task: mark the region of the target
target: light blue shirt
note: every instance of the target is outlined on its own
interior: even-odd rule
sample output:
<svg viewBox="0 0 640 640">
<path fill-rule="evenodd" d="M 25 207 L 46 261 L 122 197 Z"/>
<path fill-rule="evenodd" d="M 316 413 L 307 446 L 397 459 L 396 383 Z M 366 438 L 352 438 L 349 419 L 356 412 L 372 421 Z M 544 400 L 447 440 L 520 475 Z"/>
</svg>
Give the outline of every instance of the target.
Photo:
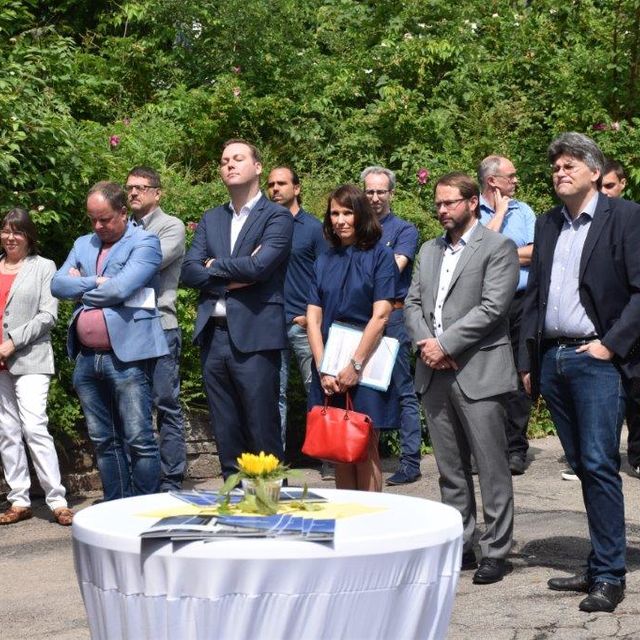
<svg viewBox="0 0 640 640">
<path fill-rule="evenodd" d="M 500 232 L 513 241 L 518 248 L 534 243 L 535 215 L 532 209 L 525 203 L 514 199 L 510 199 Z M 486 226 L 494 217 L 495 211 L 481 194 L 480 203 L 481 223 Z M 517 291 L 522 291 L 526 288 L 529 271 L 529 266 L 520 266 L 520 273 Z"/>
<path fill-rule="evenodd" d="M 580 300 L 579 291 L 579 274 L 581 257 L 584 245 L 595 211 L 598 200 L 597 192 L 578 217 L 572 220 L 565 206 L 562 211 L 565 219 L 554 250 L 549 293 L 546 312 L 544 338 L 566 337 L 590 337 L 597 333 Z"/>
</svg>

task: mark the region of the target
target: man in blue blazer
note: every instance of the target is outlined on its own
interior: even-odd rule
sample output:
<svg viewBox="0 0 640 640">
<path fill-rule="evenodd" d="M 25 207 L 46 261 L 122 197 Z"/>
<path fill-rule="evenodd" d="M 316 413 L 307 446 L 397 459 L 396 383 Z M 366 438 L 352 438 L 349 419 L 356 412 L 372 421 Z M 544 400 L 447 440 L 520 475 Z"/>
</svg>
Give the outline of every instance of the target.
<svg viewBox="0 0 640 640">
<path fill-rule="evenodd" d="M 167 354 L 168 349 L 155 301 L 155 292 L 150 284 L 161 264 L 162 256 L 158 237 L 127 222 L 127 198 L 122 188 L 115 183 L 99 182 L 89 191 L 86 210 L 95 232 L 77 239 L 65 262 L 52 279 L 51 291 L 57 298 L 78 300 L 70 321 L 67 347 L 70 358 L 75 359 L 73 382 L 83 408 L 90 437 L 96 448 L 96 458 L 106 500 L 157 492 L 160 476 L 160 458 L 152 426 L 152 401 L 148 367 L 148 360 Z"/>
<path fill-rule="evenodd" d="M 592 547 L 585 572 L 575 576 L 553 578 L 547 583 L 552 590 L 588 592 L 579 605 L 582 611 L 613 611 L 625 595 L 625 525 L 619 449 L 627 380 L 640 375 L 640 208 L 637 204 L 599 193 L 604 157 L 593 140 L 579 133 L 565 133 L 552 143 L 548 151 L 555 192 L 563 204 L 537 219 L 532 263 L 523 307 L 520 354 L 520 366 L 525 388 L 533 391 L 534 400 L 539 390 L 548 406 L 569 463 L 581 482 Z"/>
<path fill-rule="evenodd" d="M 259 152 L 254 146 L 242 140 L 231 140 L 224 144 L 220 165 L 220 173 L 232 202 L 206 211 L 198 225 L 194 239 L 183 263 L 182 276 L 183 283 L 200 291 L 194 339 L 200 346 L 204 381 L 222 470 L 225 478 L 236 470 L 236 458 L 243 452 L 263 452 L 283 457 L 278 404 L 280 353 L 288 345 L 285 327 L 283 288 L 293 229 L 292 216 L 286 208 L 270 201 L 259 191 L 259 180 L 262 169 Z"/>
</svg>

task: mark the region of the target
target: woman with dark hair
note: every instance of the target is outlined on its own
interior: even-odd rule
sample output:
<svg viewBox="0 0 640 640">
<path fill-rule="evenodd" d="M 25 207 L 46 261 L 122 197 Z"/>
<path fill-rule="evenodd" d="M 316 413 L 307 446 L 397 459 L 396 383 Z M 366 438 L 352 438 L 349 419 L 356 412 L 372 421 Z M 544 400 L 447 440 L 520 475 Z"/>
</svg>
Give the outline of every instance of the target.
<svg viewBox="0 0 640 640">
<path fill-rule="evenodd" d="M 68 508 L 53 440 L 47 429 L 48 421 L 46 407 L 50 378 L 54 371 L 53 352 L 49 333 L 57 318 L 57 300 L 51 295 L 50 284 L 56 268 L 54 263 L 37 255 L 37 231 L 27 211 L 15 207 L 6 214 L 0 228 L 1 251 L 0 256 L 0 455 L 6 481 L 10 489 L 7 498 L 11 505 L 0 517 L 0 525 L 12 524 L 32 517 L 29 493 L 30 478 L 23 437 L 26 442 L 47 503 L 57 523 L 66 526 L 72 524 L 73 512 Z"/>
<path fill-rule="evenodd" d="M 324 218 L 324 233 L 333 248 L 316 259 L 307 310 L 308 336 L 315 366 L 309 401 L 309 405 L 323 404 L 325 396 L 329 396 L 330 405 L 343 407 L 345 402 L 344 393 L 349 390 L 355 410 L 370 415 L 376 428 L 398 424 L 399 403 L 393 388 L 383 392 L 359 385 L 362 368 L 379 343 L 392 310 L 396 292 L 397 269 L 391 249 L 378 243 L 381 236 L 381 228 L 364 192 L 353 185 L 342 185 L 329 196 L 327 209 Z M 334 321 L 353 325 L 363 330 L 363 336 L 349 364 L 335 377 L 317 372 L 322 361 L 329 328 Z M 382 491 L 382 479 L 378 449 L 378 433 L 376 429 L 370 441 L 368 461 L 357 464 L 336 464 L 336 488 Z"/>
</svg>

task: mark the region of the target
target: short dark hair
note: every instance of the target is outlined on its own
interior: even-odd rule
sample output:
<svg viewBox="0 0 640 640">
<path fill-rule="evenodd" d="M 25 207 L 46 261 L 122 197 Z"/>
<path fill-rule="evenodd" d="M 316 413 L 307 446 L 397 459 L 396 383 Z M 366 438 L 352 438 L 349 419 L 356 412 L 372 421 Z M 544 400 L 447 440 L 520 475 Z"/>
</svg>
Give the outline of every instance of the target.
<svg viewBox="0 0 640 640">
<path fill-rule="evenodd" d="M 549 146 L 547 152 L 549 162 L 553 164 L 558 157 L 565 154 L 583 162 L 593 171 L 600 171 L 600 176 L 597 181 L 596 186 L 599 191 L 602 185 L 604 161 L 604 155 L 594 140 L 583 134 L 575 132 L 568 132 L 561 135 L 553 141 Z"/>
<path fill-rule="evenodd" d="M 122 186 L 114 182 L 108 181 L 100 181 L 92 186 L 88 193 L 87 198 L 95 193 L 99 193 L 106 199 L 113 210 L 127 209 L 127 196 Z"/>
<path fill-rule="evenodd" d="M 7 212 L 4 217 L 2 223 L 2 228 L 8 227 L 11 231 L 23 233 L 28 242 L 28 251 L 29 255 L 34 255 L 38 253 L 38 236 L 36 227 L 29 214 L 25 209 L 18 207 L 14 207 Z"/>
<path fill-rule="evenodd" d="M 434 196 L 437 186 L 442 185 L 457 188 L 463 198 L 468 199 L 475 197 L 479 199 L 480 193 L 478 183 L 470 176 L 462 172 L 451 172 L 444 175 L 437 180 L 434 186 Z M 479 219 L 480 215 L 479 202 L 475 209 L 475 214 Z"/>
<path fill-rule="evenodd" d="M 239 138 L 233 138 L 224 142 L 222 146 L 221 152 L 224 152 L 225 149 L 232 144 L 242 144 L 247 146 L 251 151 L 254 162 L 262 162 L 261 154 L 257 147 L 251 143 L 243 139 Z"/>
<path fill-rule="evenodd" d="M 377 243 L 382 234 L 381 226 L 364 191 L 352 184 L 343 184 L 337 188 L 329 195 L 323 223 L 324 236 L 336 248 L 341 246 L 340 238 L 333 232 L 333 226 L 331 222 L 331 202 L 335 201 L 354 212 L 355 245 L 362 249 L 369 249 Z"/>
<path fill-rule="evenodd" d="M 161 188 L 161 181 L 159 173 L 154 169 L 148 166 L 140 165 L 142 166 L 137 166 L 131 169 L 127 175 L 127 179 L 132 176 L 144 178 L 148 180 L 152 184 L 148 185 L 155 188 Z"/>
<path fill-rule="evenodd" d="M 622 180 L 627 178 L 625 170 L 622 164 L 616 160 L 608 158 L 605 158 L 604 167 L 603 165 L 602 174 L 603 176 L 613 171 L 619 180 Z"/>
<path fill-rule="evenodd" d="M 300 186 L 300 180 L 299 176 L 295 170 L 289 166 L 285 165 L 280 165 L 272 168 L 269 173 L 275 170 L 285 170 L 290 172 L 292 184 L 296 186 Z M 296 198 L 298 205 L 302 205 L 302 193 L 299 193 Z"/>
</svg>

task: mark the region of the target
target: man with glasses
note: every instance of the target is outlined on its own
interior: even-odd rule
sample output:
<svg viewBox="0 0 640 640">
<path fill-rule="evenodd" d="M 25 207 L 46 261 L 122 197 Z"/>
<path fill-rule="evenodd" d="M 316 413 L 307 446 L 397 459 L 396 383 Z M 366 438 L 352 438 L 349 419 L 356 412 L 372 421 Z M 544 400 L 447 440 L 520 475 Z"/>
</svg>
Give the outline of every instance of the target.
<svg viewBox="0 0 640 640">
<path fill-rule="evenodd" d="M 151 167 L 137 166 L 130 171 L 127 177 L 125 189 L 127 193 L 129 208 L 137 225 L 158 236 L 161 245 L 162 259 L 158 279 L 158 295 L 157 304 L 169 350 L 168 354 L 155 360 L 151 373 L 154 405 L 156 409 L 156 422 L 158 430 L 162 472 L 160 491 L 180 490 L 186 466 L 186 450 L 184 432 L 184 419 L 179 397 L 180 389 L 180 378 L 179 367 L 181 347 L 181 335 L 176 312 L 177 290 L 182 262 L 185 250 L 185 226 L 181 220 L 164 212 L 159 204 L 162 192 L 159 174 Z"/>
<path fill-rule="evenodd" d="M 105 501 L 158 492 L 160 478 L 160 458 L 152 424 L 152 399 L 148 370 L 151 360 L 169 353 L 155 301 L 154 280 L 162 259 L 159 238 L 127 220 L 127 197 L 121 186 L 112 182 L 99 182 L 90 189 L 86 203 L 87 215 L 94 231 L 76 240 L 65 262 L 52 278 L 51 291 L 55 297 L 77 301 L 69 326 L 67 346 L 69 357 L 75 361 L 73 384 L 82 405 L 89 436 L 93 442 Z"/>
<path fill-rule="evenodd" d="M 360 174 L 367 197 L 382 227 L 382 236 L 380 242 L 392 249 L 400 275 L 396 301 L 384 334 L 399 340 L 400 348 L 394 369 L 392 382 L 396 387 L 400 400 L 400 454 L 399 467 L 387 480 L 387 485 L 398 485 L 416 482 L 421 476 L 420 468 L 421 430 L 419 406 L 413 385 L 410 367 L 410 340 L 405 330 L 403 305 L 411 280 L 412 267 L 418 243 L 418 232 L 415 226 L 395 216 L 391 210 L 391 204 L 396 184 L 395 174 L 390 170 L 380 166 L 369 166 Z"/>
<path fill-rule="evenodd" d="M 405 321 L 413 343 L 420 350 L 416 366 L 415 387 L 421 398 L 439 472 L 442 502 L 460 510 L 463 522 L 463 552 L 461 569 L 476 569 L 477 563 L 473 548 L 476 519 L 476 502 L 470 461 L 471 453 L 476 460 L 484 513 L 485 530 L 479 540 L 482 558 L 472 581 L 478 585 L 501 581 L 507 570 L 506 557 L 511 548 L 513 524 L 513 488 L 508 462 L 503 396 L 517 388 L 517 378 L 508 335 L 508 312 L 518 281 L 518 257 L 513 241 L 482 226 L 478 221 L 479 189 L 473 178 L 455 171 L 440 178 L 435 185 L 435 211 L 446 234 L 421 245 L 405 305 Z"/>
<path fill-rule="evenodd" d="M 517 289 L 509 313 L 509 331 L 516 367 L 522 309 L 522 302 L 526 288 L 534 241 L 535 214 L 529 206 L 513 197 L 518 185 L 518 177 L 513 163 L 507 158 L 491 154 L 483 160 L 478 169 L 478 178 L 482 192 L 480 198 L 480 222 L 489 229 L 502 234 L 514 241 L 517 247 L 520 266 L 520 274 Z M 519 388 L 505 397 L 507 416 L 507 434 L 510 470 L 513 475 L 520 475 L 525 472 L 528 447 L 527 431 L 531 408 L 530 399 L 519 382 Z"/>
<path fill-rule="evenodd" d="M 572 132 L 560 136 L 547 148 L 555 192 L 562 203 L 537 220 L 533 260 L 523 308 L 519 365 L 525 388 L 531 391 L 534 400 L 540 391 L 552 416 L 568 462 L 581 481 L 591 543 L 586 570 L 575 576 L 554 578 L 548 581 L 549 589 L 589 593 L 578 605 L 582 611 L 613 611 L 624 597 L 626 565 L 624 502 L 620 472 L 620 434 L 625 408 L 624 381 L 640 375 L 640 205 L 600 193 L 604 156 L 595 142 L 583 134 Z"/>
</svg>

